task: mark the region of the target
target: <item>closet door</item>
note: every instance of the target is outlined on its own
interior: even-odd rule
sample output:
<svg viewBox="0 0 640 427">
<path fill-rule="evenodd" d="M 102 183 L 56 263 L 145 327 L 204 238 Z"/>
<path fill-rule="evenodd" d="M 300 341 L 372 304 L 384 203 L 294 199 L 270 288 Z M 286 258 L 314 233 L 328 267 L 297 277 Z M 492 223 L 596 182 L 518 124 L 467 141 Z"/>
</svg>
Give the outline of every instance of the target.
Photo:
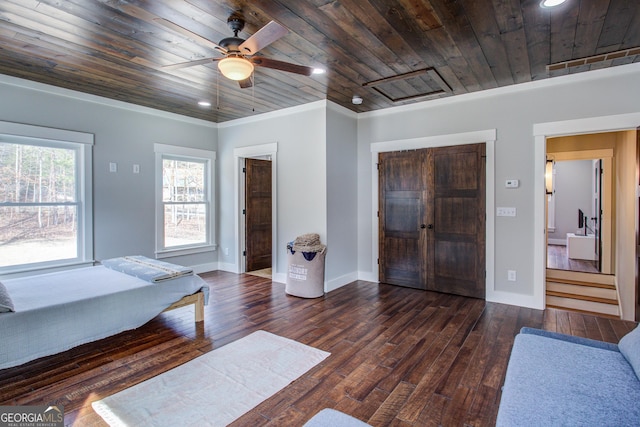
<svg viewBox="0 0 640 427">
<path fill-rule="evenodd" d="M 379 154 L 379 281 L 384 283 L 481 298 L 485 298 L 485 143 L 459 146 L 431 148 L 411 151 L 383 153 Z"/>
<path fill-rule="evenodd" d="M 425 149 L 412 151 L 380 153 L 378 166 L 379 182 L 379 282 L 427 290 L 425 264 L 426 242 L 425 223 L 426 175 Z"/>
<path fill-rule="evenodd" d="M 442 292 L 485 299 L 485 162 L 485 143 L 458 146 L 435 148 L 431 149 L 429 160 L 429 191 L 428 208 L 434 212 L 427 215 L 433 219 L 432 228 L 428 229 L 427 261 L 428 283 L 427 289 Z"/>
</svg>

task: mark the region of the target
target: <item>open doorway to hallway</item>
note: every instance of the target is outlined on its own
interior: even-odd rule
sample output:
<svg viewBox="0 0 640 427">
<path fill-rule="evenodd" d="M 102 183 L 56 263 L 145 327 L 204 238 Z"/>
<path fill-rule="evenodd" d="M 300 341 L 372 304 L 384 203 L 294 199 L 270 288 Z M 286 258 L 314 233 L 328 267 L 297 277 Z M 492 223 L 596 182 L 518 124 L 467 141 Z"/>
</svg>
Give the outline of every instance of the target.
<svg viewBox="0 0 640 427">
<path fill-rule="evenodd" d="M 616 269 L 618 264 L 616 248 L 620 240 L 620 232 L 630 226 L 625 215 L 620 215 L 626 203 L 625 192 L 620 190 L 629 184 L 622 184 L 623 171 L 631 159 L 623 158 L 624 146 L 631 141 L 627 131 L 554 137 L 547 139 L 547 161 L 553 165 L 553 189 L 547 191 L 546 307 L 570 309 L 618 317 L 621 313 L 618 295 Z"/>
</svg>

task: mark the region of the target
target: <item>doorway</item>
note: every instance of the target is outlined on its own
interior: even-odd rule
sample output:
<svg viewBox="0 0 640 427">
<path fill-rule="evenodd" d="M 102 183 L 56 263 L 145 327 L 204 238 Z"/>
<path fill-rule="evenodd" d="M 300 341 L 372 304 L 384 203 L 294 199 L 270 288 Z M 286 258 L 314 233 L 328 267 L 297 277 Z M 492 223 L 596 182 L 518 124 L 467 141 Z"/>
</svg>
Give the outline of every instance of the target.
<svg viewBox="0 0 640 427">
<path fill-rule="evenodd" d="M 245 226 L 245 264 L 247 273 L 270 278 L 272 277 L 272 189 L 271 185 L 272 167 L 270 159 L 262 159 L 246 158 L 244 170 L 245 176 L 245 206 L 244 210 Z"/>
<path fill-rule="evenodd" d="M 552 190 L 547 195 L 547 269 L 598 274 L 613 274 L 613 233 L 615 222 L 612 203 L 615 198 L 613 148 L 605 148 L 597 150 L 565 151 L 566 143 L 574 139 L 582 140 L 583 137 L 553 138 L 548 140 L 547 160 L 552 164 Z M 603 140 L 603 145 L 615 145 L 615 141 L 608 143 L 606 135 Z"/>
<path fill-rule="evenodd" d="M 485 148 L 485 144 L 470 144 L 457 146 L 429 148 L 407 151 L 383 152 L 378 154 L 379 188 L 379 282 L 474 297 L 484 299 L 486 294 L 485 275 Z"/>
<path fill-rule="evenodd" d="M 247 269 L 245 253 L 246 249 L 246 242 L 245 205 L 246 201 L 245 192 L 245 159 L 253 159 L 270 160 L 271 170 L 271 178 L 263 178 L 271 181 L 271 274 L 272 280 L 279 281 L 284 280 L 278 272 L 283 270 L 278 268 L 279 258 L 276 250 L 278 233 L 277 228 L 277 159 L 278 143 L 272 143 L 263 144 L 236 148 L 233 150 L 234 160 L 234 173 L 235 177 L 234 188 L 234 212 L 235 222 L 234 226 L 235 236 L 235 268 L 229 265 L 229 270 L 238 273 L 246 273 Z"/>
</svg>

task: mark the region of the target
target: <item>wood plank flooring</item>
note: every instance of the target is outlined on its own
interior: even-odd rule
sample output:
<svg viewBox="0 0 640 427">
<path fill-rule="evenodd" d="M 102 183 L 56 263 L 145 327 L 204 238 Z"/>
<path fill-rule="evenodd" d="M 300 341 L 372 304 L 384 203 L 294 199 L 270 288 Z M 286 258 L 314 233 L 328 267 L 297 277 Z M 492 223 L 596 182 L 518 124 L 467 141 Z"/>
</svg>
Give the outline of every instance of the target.
<svg viewBox="0 0 640 427">
<path fill-rule="evenodd" d="M 562 245 L 555 245 L 549 244 L 547 247 L 547 268 L 561 270 L 574 271 L 592 273 L 599 273 L 596 262 L 594 261 L 575 259 L 568 258 L 566 246 Z"/>
<path fill-rule="evenodd" d="M 515 334 L 524 325 L 612 342 L 616 342 L 633 327 L 635 323 L 551 309 L 541 311 L 485 302 L 481 300 L 360 281 L 348 285 L 317 299 L 303 299 L 286 295 L 283 285 L 257 276 L 212 272 L 200 275 L 211 285 L 211 296 L 203 324 L 193 323 L 193 308 L 184 308 L 162 314 L 141 328 L 13 368 L 0 370 L 0 405 L 64 405 L 65 424 L 76 426 L 101 426 L 106 424 L 92 411 L 90 403 L 166 371 L 198 356 L 261 329 L 331 352 L 331 356 L 286 388 L 234 422 L 232 426 L 300 426 L 323 407 L 337 408 L 375 426 L 489 426 L 494 424 L 507 363 Z"/>
</svg>

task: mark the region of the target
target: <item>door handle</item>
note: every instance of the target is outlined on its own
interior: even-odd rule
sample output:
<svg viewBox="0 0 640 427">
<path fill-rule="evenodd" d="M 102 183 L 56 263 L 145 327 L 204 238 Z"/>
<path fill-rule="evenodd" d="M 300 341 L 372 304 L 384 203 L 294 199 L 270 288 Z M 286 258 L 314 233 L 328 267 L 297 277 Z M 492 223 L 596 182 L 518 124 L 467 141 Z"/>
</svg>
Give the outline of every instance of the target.
<svg viewBox="0 0 640 427">
<path fill-rule="evenodd" d="M 433 224 L 425 225 L 426 224 L 421 224 L 420 227 L 422 229 L 426 228 L 431 229 L 435 228 L 434 227 Z"/>
<path fill-rule="evenodd" d="M 426 225 L 425 224 L 421 224 L 420 227 L 422 229 L 426 228 Z"/>
</svg>

